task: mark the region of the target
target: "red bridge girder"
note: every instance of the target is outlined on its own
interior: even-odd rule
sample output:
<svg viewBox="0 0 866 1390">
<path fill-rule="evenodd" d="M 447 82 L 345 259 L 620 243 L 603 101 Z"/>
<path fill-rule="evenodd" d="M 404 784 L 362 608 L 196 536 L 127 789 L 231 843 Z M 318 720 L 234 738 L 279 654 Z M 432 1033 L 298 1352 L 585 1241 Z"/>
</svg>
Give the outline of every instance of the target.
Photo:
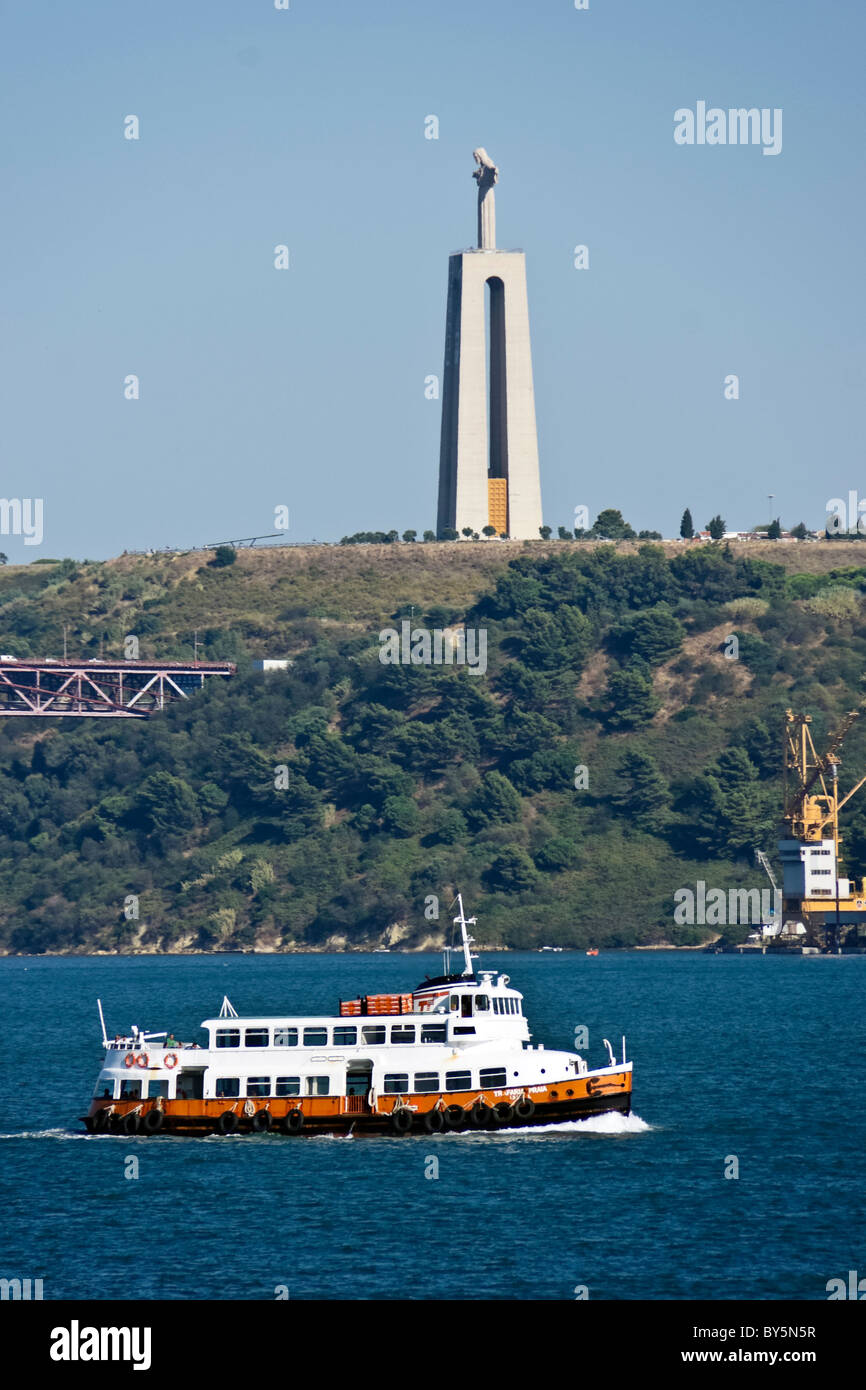
<svg viewBox="0 0 866 1390">
<path fill-rule="evenodd" d="M 0 717 L 30 717 L 145 718 L 165 708 L 167 704 L 187 698 L 201 688 L 208 677 L 234 675 L 237 667 L 232 663 L 208 662 L 86 661 L 5 661 L 0 661 Z"/>
</svg>

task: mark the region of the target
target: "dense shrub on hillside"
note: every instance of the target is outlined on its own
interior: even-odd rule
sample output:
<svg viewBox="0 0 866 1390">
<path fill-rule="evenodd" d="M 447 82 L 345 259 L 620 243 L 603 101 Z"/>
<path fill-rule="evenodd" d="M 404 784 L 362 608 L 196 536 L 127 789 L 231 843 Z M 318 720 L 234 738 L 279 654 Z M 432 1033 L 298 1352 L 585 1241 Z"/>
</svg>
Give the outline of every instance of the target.
<svg viewBox="0 0 866 1390">
<path fill-rule="evenodd" d="M 711 871 L 716 885 L 755 885 L 753 848 L 773 846 L 779 809 L 782 717 L 786 705 L 812 709 L 819 740 L 861 696 L 860 675 L 866 654 L 859 599 L 866 571 L 839 572 L 833 585 L 715 546 L 689 549 L 668 562 L 660 546 L 646 544 L 629 554 L 564 545 L 558 553 L 523 554 L 459 596 L 435 546 L 407 546 L 430 571 L 421 593 L 387 590 L 373 559 L 365 622 L 350 618 L 361 581 L 358 568 L 339 570 L 352 556 L 333 548 L 333 572 L 319 559 L 314 600 L 300 571 L 250 589 L 253 562 L 244 551 L 227 569 L 195 568 L 175 581 L 168 561 L 145 558 L 118 575 L 99 565 L 54 565 L 1 576 L 4 649 L 23 655 L 56 647 L 74 611 L 84 651 L 98 650 L 101 632 L 135 633 L 165 654 L 190 655 L 186 640 L 197 628 L 200 656 L 237 659 L 240 673 L 142 723 L 0 720 L 0 949 L 50 950 L 321 945 L 336 935 L 361 943 L 400 923 L 419 941 L 444 926 L 423 915 L 430 895 L 447 904 L 459 888 L 479 916 L 484 936 L 523 946 L 555 939 L 574 946 L 656 941 L 670 934 L 674 889 Z M 488 669 L 381 663 L 376 637 L 381 627 L 421 612 L 433 627 L 459 622 L 486 630 Z M 286 672 L 254 675 L 248 658 L 264 647 L 292 657 Z M 866 811 L 855 805 L 846 849 L 866 857 Z M 853 729 L 842 776 L 866 763 L 866 729 Z M 717 642 L 738 621 L 739 662 L 719 660 Z"/>
</svg>

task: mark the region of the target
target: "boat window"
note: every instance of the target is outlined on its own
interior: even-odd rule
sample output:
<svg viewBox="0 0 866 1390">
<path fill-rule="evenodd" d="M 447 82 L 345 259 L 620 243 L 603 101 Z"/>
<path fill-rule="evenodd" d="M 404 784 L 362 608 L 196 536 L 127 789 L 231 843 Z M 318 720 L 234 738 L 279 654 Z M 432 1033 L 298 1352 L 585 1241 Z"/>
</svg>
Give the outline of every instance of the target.
<svg viewBox="0 0 866 1390">
<path fill-rule="evenodd" d="M 298 1045 L 298 1028 L 281 1026 L 274 1029 L 274 1047 L 293 1047 Z"/>
<path fill-rule="evenodd" d="M 459 996 L 452 994 L 450 997 L 449 1006 L 451 1011 L 457 1011 L 459 1008 Z"/>
<path fill-rule="evenodd" d="M 216 1079 L 216 1085 L 215 1094 L 217 1098 L 235 1098 L 239 1097 L 240 1091 L 240 1085 L 239 1078 L 233 1077 L 222 1077 Z"/>
<path fill-rule="evenodd" d="M 114 1085 L 113 1078 L 100 1078 L 93 1093 L 94 1098 L 114 1098 Z"/>
<path fill-rule="evenodd" d="M 362 1028 L 362 1034 L 363 1040 L 366 1045 L 377 1045 L 384 1044 L 386 1040 L 386 1030 L 384 1026 L 366 1026 Z"/>
<path fill-rule="evenodd" d="M 269 1029 L 265 1027 L 263 1028 L 247 1028 L 245 1031 L 245 1045 L 247 1048 L 258 1047 L 267 1047 L 269 1043 Z"/>
<path fill-rule="evenodd" d="M 408 1074 L 386 1074 L 384 1078 L 384 1085 L 383 1089 L 386 1094 L 400 1094 L 408 1092 L 409 1088 L 409 1079 Z"/>
<path fill-rule="evenodd" d="M 120 1099 L 141 1099 L 142 1085 L 141 1080 L 129 1080 L 123 1079 L 120 1085 Z"/>
<path fill-rule="evenodd" d="M 328 1033 L 327 1028 L 313 1027 L 303 1029 L 303 1042 L 304 1046 L 327 1046 Z"/>
<path fill-rule="evenodd" d="M 391 1027 L 391 1044 L 414 1044 L 416 1035 L 415 1026 L 396 1025 Z"/>
<path fill-rule="evenodd" d="M 357 1027 L 335 1026 L 333 1033 L 333 1042 L 334 1046 L 355 1046 L 357 1043 Z"/>
<path fill-rule="evenodd" d="M 236 1048 L 240 1046 L 240 1029 L 217 1029 L 215 1034 L 216 1044 L 216 1048 Z"/>
<path fill-rule="evenodd" d="M 472 1017 L 473 1011 L 473 1001 L 471 995 L 461 995 L 461 1017 Z"/>
<path fill-rule="evenodd" d="M 501 1088 L 506 1086 L 507 1082 L 506 1068 L 489 1068 L 480 1070 L 479 1079 L 479 1083 L 482 1088 L 486 1087 L 491 1088 Z"/>
<path fill-rule="evenodd" d="M 453 1071 L 446 1073 L 446 1090 L 452 1091 L 467 1090 L 471 1089 L 471 1071 Z"/>
<path fill-rule="evenodd" d="M 490 1002 L 488 995 L 475 995 L 475 1007 L 477 1012 L 485 1012 L 489 1011 Z"/>
<path fill-rule="evenodd" d="M 424 1093 L 435 1092 L 439 1090 L 439 1077 L 438 1073 L 421 1073 L 414 1076 L 414 1091 Z"/>
<path fill-rule="evenodd" d="M 307 1094 L 313 1096 L 324 1096 L 329 1094 L 330 1080 L 328 1076 L 307 1077 Z"/>
<path fill-rule="evenodd" d="M 429 1024 L 423 1024 L 421 1031 L 421 1042 L 426 1043 L 445 1042 L 447 1037 L 447 1025 Z"/>
<path fill-rule="evenodd" d="M 271 1083 L 270 1077 L 265 1077 L 257 1076 L 248 1078 L 246 1092 L 247 1096 L 252 1097 L 265 1097 L 270 1095 Z"/>
<path fill-rule="evenodd" d="M 300 1077 L 278 1076 L 276 1079 L 275 1094 L 277 1097 L 286 1096 L 296 1096 L 300 1094 Z"/>
<path fill-rule="evenodd" d="M 149 1099 L 160 1098 L 167 1099 L 169 1092 L 169 1084 L 168 1079 L 153 1079 L 148 1082 L 147 1091 L 147 1095 Z"/>
<path fill-rule="evenodd" d="M 495 996 L 492 1001 L 493 1005 L 493 1012 L 498 1015 L 500 1012 L 500 1005 L 501 1001 Z"/>
</svg>

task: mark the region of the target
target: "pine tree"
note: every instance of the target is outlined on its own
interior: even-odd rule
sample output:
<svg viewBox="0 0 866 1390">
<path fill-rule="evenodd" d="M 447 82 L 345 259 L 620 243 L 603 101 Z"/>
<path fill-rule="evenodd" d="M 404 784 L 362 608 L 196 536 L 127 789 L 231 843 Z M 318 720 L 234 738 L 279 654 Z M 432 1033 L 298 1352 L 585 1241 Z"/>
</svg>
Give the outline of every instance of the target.
<svg viewBox="0 0 866 1390">
<path fill-rule="evenodd" d="M 627 753 L 619 769 L 624 781 L 624 790 L 615 797 L 615 802 L 623 814 L 641 829 L 651 832 L 658 832 L 665 824 L 671 800 L 668 784 L 652 757 L 638 750 L 633 750 Z"/>
<path fill-rule="evenodd" d="M 691 539 L 695 536 L 692 516 L 689 508 L 686 508 L 683 514 L 680 525 L 680 536 L 685 539 Z"/>
</svg>

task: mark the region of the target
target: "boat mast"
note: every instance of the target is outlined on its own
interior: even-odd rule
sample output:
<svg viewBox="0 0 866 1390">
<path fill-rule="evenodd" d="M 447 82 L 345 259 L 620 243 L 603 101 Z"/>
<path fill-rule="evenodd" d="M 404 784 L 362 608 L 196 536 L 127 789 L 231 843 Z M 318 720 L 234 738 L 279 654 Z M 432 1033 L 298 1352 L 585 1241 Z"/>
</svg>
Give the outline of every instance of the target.
<svg viewBox="0 0 866 1390">
<path fill-rule="evenodd" d="M 474 939 L 468 935 L 467 926 L 476 924 L 477 920 L 475 917 L 465 918 L 462 895 L 458 892 L 457 901 L 459 908 L 459 916 L 454 919 L 454 924 L 460 926 L 464 959 L 464 969 L 462 974 L 469 976 L 474 974 L 472 963 L 470 946 L 474 943 Z"/>
<path fill-rule="evenodd" d="M 97 998 L 97 1002 L 99 1015 L 101 1025 L 103 1046 L 106 1048 L 108 1047 L 108 1039 L 106 1031 L 102 1006 L 101 999 Z"/>
</svg>

